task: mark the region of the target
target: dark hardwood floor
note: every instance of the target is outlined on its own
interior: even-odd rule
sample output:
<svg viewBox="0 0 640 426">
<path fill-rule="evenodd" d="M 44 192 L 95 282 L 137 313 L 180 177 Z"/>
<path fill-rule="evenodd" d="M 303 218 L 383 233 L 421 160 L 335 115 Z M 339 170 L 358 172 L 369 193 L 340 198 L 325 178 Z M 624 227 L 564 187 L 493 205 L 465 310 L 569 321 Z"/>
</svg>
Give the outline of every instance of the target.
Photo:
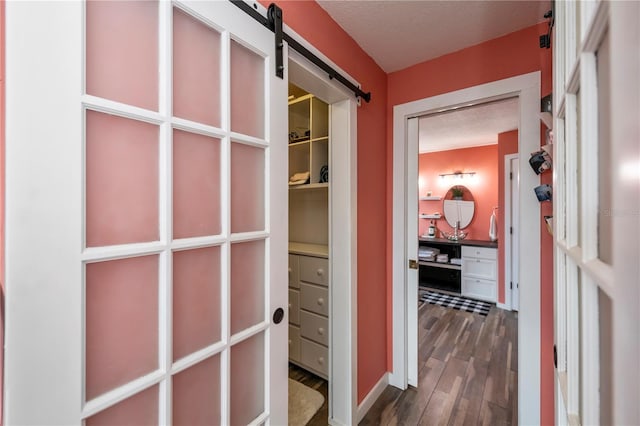
<svg viewBox="0 0 640 426">
<path fill-rule="evenodd" d="M 517 425 L 517 313 L 501 310 L 494 306 L 487 317 L 476 314 L 464 312 L 425 303 L 419 309 L 419 384 L 417 388 L 411 387 L 403 392 L 389 385 L 359 425 Z"/>
<path fill-rule="evenodd" d="M 307 424 L 307 426 L 328 426 L 328 382 L 325 380 L 301 368 L 290 363 L 289 366 L 289 378 L 297 381 L 311 388 L 316 390 L 322 394 L 325 400 L 321 407 Z"/>
</svg>

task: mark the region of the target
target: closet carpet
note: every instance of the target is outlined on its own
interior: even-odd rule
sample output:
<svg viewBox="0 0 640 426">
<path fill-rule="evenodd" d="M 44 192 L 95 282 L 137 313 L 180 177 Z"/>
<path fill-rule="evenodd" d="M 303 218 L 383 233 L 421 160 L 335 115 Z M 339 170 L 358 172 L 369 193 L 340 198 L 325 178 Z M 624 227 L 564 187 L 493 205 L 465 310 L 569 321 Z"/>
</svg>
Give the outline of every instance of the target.
<svg viewBox="0 0 640 426">
<path fill-rule="evenodd" d="M 517 425 L 517 313 L 502 310 L 493 306 L 487 317 L 476 314 L 465 312 L 425 303 L 419 309 L 419 351 L 418 355 L 419 369 L 419 386 L 402 391 L 389 385 L 359 425 Z"/>
</svg>

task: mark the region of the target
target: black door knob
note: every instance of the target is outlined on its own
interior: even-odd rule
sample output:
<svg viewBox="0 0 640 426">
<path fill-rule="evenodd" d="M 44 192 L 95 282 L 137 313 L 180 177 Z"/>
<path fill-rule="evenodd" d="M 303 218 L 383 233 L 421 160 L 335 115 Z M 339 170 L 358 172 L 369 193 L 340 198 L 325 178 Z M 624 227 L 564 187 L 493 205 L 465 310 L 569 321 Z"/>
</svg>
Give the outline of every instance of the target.
<svg viewBox="0 0 640 426">
<path fill-rule="evenodd" d="M 284 310 L 281 308 L 277 308 L 274 313 L 273 316 L 273 320 L 275 324 L 279 324 L 282 320 L 284 317 Z"/>
</svg>

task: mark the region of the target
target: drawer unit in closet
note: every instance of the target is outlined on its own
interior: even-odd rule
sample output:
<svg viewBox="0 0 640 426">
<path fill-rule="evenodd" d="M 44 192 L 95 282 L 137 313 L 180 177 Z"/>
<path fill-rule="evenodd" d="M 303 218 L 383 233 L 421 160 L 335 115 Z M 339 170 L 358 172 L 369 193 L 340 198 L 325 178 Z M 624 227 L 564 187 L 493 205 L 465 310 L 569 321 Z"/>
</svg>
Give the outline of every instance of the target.
<svg viewBox="0 0 640 426">
<path fill-rule="evenodd" d="M 289 288 L 289 322 L 293 324 L 300 325 L 300 291 L 295 289 Z"/>
<path fill-rule="evenodd" d="M 308 256 L 299 256 L 299 280 L 324 286 L 328 286 L 328 259 Z"/>
<path fill-rule="evenodd" d="M 462 264 L 461 291 L 463 295 L 491 302 L 496 302 L 497 296 L 497 249 L 484 247 L 466 246 L 462 245 Z"/>
<path fill-rule="evenodd" d="M 299 327 L 294 326 L 289 324 L 289 357 L 291 360 L 299 362 L 301 359 L 301 350 L 300 331 Z"/>
<path fill-rule="evenodd" d="M 318 286 L 302 282 L 300 293 L 301 294 L 300 307 L 305 310 L 326 316 L 328 316 L 328 289 L 325 287 Z"/>
<path fill-rule="evenodd" d="M 300 353 L 301 357 L 301 363 L 313 371 L 317 373 L 322 377 L 326 378 L 328 373 L 328 348 L 305 339 L 301 339 Z"/>
<path fill-rule="evenodd" d="M 289 266 L 288 270 L 289 282 L 289 287 L 295 288 L 299 288 L 299 258 L 297 255 L 293 255 L 289 254 Z"/>
<path fill-rule="evenodd" d="M 326 378 L 327 374 L 329 335 L 329 263 L 327 258 L 319 256 L 300 254 L 289 254 L 289 323 L 290 361 L 321 376 Z"/>
<path fill-rule="evenodd" d="M 322 316 L 302 310 L 300 313 L 300 333 L 302 338 L 309 339 L 326 346 L 328 345 L 328 321 L 327 317 Z"/>
</svg>

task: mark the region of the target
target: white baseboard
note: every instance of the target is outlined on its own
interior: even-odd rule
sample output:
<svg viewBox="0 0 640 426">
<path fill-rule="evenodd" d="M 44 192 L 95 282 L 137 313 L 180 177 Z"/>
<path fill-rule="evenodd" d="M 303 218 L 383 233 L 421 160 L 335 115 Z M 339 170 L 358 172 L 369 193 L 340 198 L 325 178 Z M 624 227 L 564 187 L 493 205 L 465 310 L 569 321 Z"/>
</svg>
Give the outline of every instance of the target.
<svg viewBox="0 0 640 426">
<path fill-rule="evenodd" d="M 389 374 L 387 371 L 380 379 L 363 400 L 359 405 L 357 409 L 357 423 L 359 423 L 365 416 L 389 384 Z"/>
<path fill-rule="evenodd" d="M 497 302 L 496 305 L 499 308 L 505 310 L 511 311 L 511 307 L 508 304 L 504 303 L 505 304 Z"/>
</svg>

